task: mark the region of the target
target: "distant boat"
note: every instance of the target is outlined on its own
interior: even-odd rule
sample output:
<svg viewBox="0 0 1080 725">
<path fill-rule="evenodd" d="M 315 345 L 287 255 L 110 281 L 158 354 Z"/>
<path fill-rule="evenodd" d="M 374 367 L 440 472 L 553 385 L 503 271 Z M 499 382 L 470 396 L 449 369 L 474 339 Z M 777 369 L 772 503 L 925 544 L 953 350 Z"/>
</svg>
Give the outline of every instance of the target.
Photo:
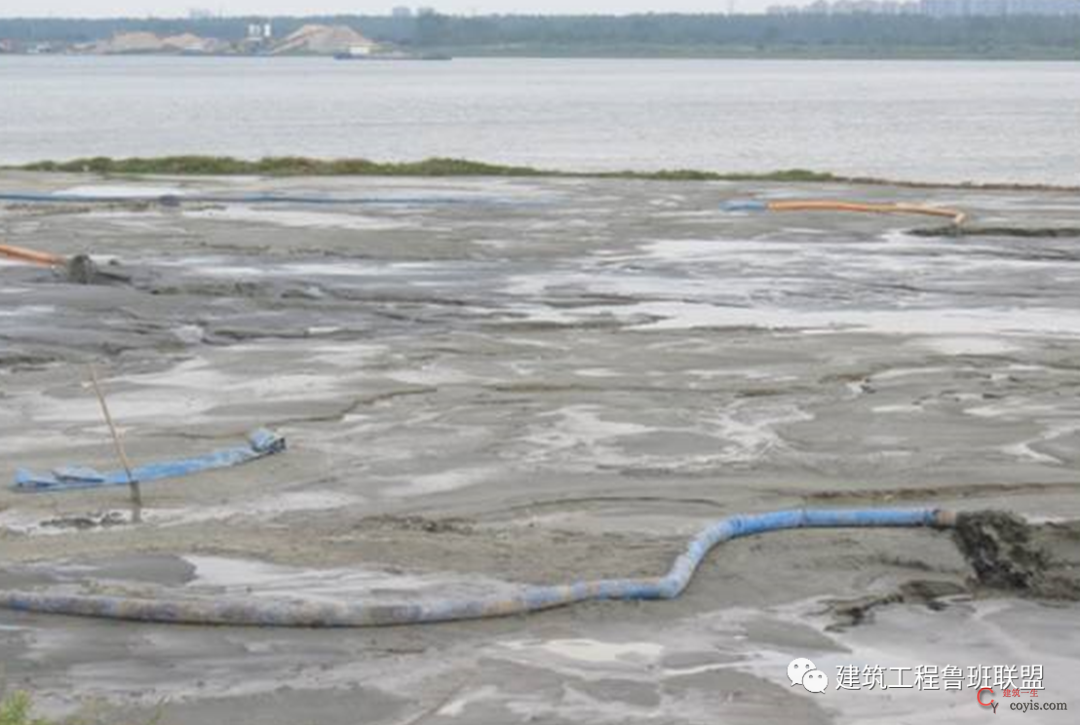
<svg viewBox="0 0 1080 725">
<path fill-rule="evenodd" d="M 354 61 L 449 61 L 453 59 L 452 56 L 434 53 L 428 54 L 388 53 L 368 53 L 364 54 L 349 52 L 342 52 L 334 55 L 335 60 Z"/>
</svg>

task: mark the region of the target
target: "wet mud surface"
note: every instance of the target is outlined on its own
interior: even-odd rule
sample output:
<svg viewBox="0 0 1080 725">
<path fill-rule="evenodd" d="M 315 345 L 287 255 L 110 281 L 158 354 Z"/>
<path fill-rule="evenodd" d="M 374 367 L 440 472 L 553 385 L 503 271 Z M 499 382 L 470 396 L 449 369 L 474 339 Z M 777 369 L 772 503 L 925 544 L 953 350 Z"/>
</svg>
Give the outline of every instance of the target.
<svg viewBox="0 0 1080 725">
<path fill-rule="evenodd" d="M 1070 548 L 1067 542 L 1076 542 L 1078 526 L 1072 521 L 1068 527 L 1047 527 L 1045 531 L 1032 527 L 1016 515 L 1001 511 L 962 512 L 958 517 L 952 538 L 974 570 L 976 582 L 983 587 L 993 590 L 1012 591 L 1049 599 L 1080 600 L 1080 581 L 1075 567 L 1067 560 L 1062 560 L 1054 556 L 1044 542 L 1063 539 L 1062 545 L 1056 548 Z"/>
<path fill-rule="evenodd" d="M 931 506 L 965 511 L 1000 510 L 1027 517 L 1029 543 L 1045 553 L 1051 575 L 1072 582 L 1080 562 L 1080 395 L 1080 238 L 1070 235 L 931 237 L 910 233 L 920 220 L 901 217 L 725 213 L 725 200 L 819 198 L 930 203 L 965 208 L 982 228 L 1077 228 L 1080 210 L 1068 194 L 579 180 L 115 179 L 4 174 L 2 190 L 114 193 L 115 204 L 0 205 L 0 236 L 7 243 L 95 260 L 78 277 L 0 260 L 0 483 L 21 466 L 43 470 L 66 464 L 117 467 L 84 366 L 94 361 L 136 463 L 190 455 L 233 444 L 254 427 L 271 426 L 289 438 L 289 452 L 247 466 L 143 486 L 146 525 L 128 525 L 124 489 L 41 495 L 0 491 L 0 587 L 46 590 L 399 600 L 594 577 L 659 574 L 698 528 L 726 515 L 794 507 Z M 1047 698 L 1066 701 L 1080 671 L 1078 605 L 1066 597 L 985 585 L 947 533 L 924 530 L 788 531 L 726 544 L 709 558 L 682 599 L 667 603 L 594 603 L 522 619 L 347 632 L 174 628 L 0 613 L 1 682 L 34 691 L 41 712 L 106 722 L 161 713 L 162 723 L 855 722 L 975 722 L 986 717 L 969 692 L 810 692 L 789 686 L 786 663 L 807 656 L 832 678 L 840 665 L 1045 665 Z M 184 195 L 257 193 L 364 197 L 357 205 L 184 203 Z M 151 188 L 180 201 L 165 205 L 126 200 L 123 195 Z"/>
</svg>

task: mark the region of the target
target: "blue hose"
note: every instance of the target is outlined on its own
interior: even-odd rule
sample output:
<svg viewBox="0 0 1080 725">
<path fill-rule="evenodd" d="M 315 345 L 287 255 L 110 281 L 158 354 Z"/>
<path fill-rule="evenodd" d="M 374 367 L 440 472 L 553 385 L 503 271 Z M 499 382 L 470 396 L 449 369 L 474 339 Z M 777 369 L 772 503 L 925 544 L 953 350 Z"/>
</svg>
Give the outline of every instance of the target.
<svg viewBox="0 0 1080 725">
<path fill-rule="evenodd" d="M 99 595 L 71 595 L 12 591 L 0 592 L 0 607 L 18 611 L 173 624 L 299 627 L 360 627 L 432 623 L 519 615 L 590 600 L 667 600 L 676 598 L 686 589 L 705 556 L 721 542 L 765 532 L 797 528 L 874 527 L 952 527 L 955 515 L 935 509 L 861 509 L 857 510 L 796 510 L 750 515 L 736 515 L 711 524 L 694 537 L 666 574 L 659 578 L 604 579 L 549 586 L 523 586 L 517 595 L 395 604 L 363 604 L 344 601 L 330 602 L 218 599 L 116 597 Z"/>
<path fill-rule="evenodd" d="M 768 204 L 762 201 L 750 199 L 748 200 L 731 200 L 721 203 L 720 208 L 724 211 L 732 212 L 755 211 L 764 211 L 768 210 Z"/>
</svg>

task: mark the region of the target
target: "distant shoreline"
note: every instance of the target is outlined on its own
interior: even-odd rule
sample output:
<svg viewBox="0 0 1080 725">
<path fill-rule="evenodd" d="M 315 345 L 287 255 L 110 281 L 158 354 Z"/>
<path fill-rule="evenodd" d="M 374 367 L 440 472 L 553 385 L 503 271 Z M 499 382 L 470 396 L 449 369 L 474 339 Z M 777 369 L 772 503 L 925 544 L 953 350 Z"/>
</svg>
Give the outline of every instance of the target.
<svg viewBox="0 0 1080 725">
<path fill-rule="evenodd" d="M 856 46 L 848 47 L 787 49 L 715 48 L 596 48 L 586 53 L 579 48 L 533 47 L 505 50 L 470 47 L 455 47 L 435 48 L 431 52 L 440 58 L 372 58 L 371 61 L 391 62 L 397 60 L 423 61 L 505 59 L 531 60 L 753 60 L 826 61 L 942 61 L 1035 62 L 1080 62 L 1080 40 L 1072 50 L 1040 47 L 1013 49 L 1008 52 L 968 52 L 962 49 L 934 52 L 921 48 L 870 49 Z M 126 53 L 0 53 L 0 63 L 5 58 L 170 58 L 197 59 L 257 59 L 262 60 L 335 59 L 333 55 L 318 54 L 264 55 L 259 54 L 130 52 Z"/>
<path fill-rule="evenodd" d="M 379 15 L 334 15 L 294 17 L 116 18 L 94 19 L 34 18 L 0 18 L 0 52 L 56 53 L 98 51 L 122 53 L 141 50 L 198 55 L 254 57 L 267 53 L 334 55 L 356 45 L 418 55 L 437 54 L 458 57 L 623 58 L 719 58 L 897 60 L 1080 60 L 1080 14 L 1061 16 L 1032 15 L 943 17 L 862 13 L 746 15 L 664 13 L 610 16 L 545 15 L 541 16 L 507 15 L 456 16 L 427 13 L 402 17 Z M 289 42 L 305 38 L 305 31 L 313 42 Z"/>
<path fill-rule="evenodd" d="M 305 157 L 267 157 L 256 161 L 229 157 L 189 155 L 122 159 L 100 157 L 0 166 L 0 172 L 11 171 L 54 173 L 90 173 L 108 176 L 135 176 L 158 175 L 169 176 L 398 177 L 436 178 L 443 177 L 582 178 L 657 181 L 830 183 L 907 188 L 980 190 L 989 191 L 1045 191 L 1080 192 L 1080 186 L 1028 183 L 990 182 L 928 182 L 846 175 L 802 169 L 787 169 L 762 172 L 723 172 L 689 169 L 674 169 L 651 171 L 576 171 L 496 164 L 457 158 L 433 158 L 409 162 L 378 162 L 365 159 L 320 159 Z"/>
</svg>

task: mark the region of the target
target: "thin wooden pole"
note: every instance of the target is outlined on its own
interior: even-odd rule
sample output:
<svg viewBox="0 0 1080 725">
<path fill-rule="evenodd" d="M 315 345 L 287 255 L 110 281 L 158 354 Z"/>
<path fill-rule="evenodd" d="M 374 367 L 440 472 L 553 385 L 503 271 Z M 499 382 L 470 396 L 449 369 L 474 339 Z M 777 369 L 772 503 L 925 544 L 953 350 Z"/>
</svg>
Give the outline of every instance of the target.
<svg viewBox="0 0 1080 725">
<path fill-rule="evenodd" d="M 120 433 L 115 425 L 94 366 L 91 362 L 89 366 L 90 379 L 100 404 L 103 415 L 111 433 L 116 451 L 122 465 L 127 475 L 130 491 L 133 523 L 141 523 L 142 498 L 139 484 L 132 472 L 132 466 L 127 456 Z"/>
</svg>

